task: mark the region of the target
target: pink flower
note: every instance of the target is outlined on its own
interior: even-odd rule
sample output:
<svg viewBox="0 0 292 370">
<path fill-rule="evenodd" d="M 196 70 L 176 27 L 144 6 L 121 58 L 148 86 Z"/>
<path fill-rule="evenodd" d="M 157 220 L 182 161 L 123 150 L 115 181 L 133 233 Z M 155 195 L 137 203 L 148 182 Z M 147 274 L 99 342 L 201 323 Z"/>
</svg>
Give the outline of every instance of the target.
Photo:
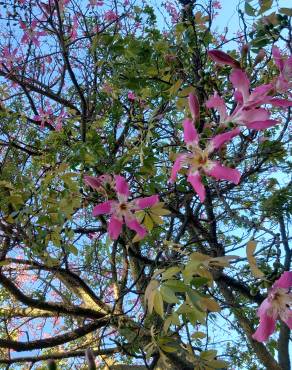
<svg viewBox="0 0 292 370">
<path fill-rule="evenodd" d="M 214 0 L 212 3 L 213 8 L 216 9 L 222 9 L 222 7 L 220 1 L 218 1 Z"/>
<path fill-rule="evenodd" d="M 93 0 L 89 0 L 89 5 L 87 6 L 91 6 L 93 8 L 95 6 L 103 6 L 104 4 L 104 2 L 103 1 Z"/>
<path fill-rule="evenodd" d="M 214 136 L 203 150 L 199 145 L 199 136 L 194 126 L 193 122 L 189 119 L 185 119 L 183 123 L 184 129 L 184 140 L 190 152 L 180 154 L 175 161 L 172 169 L 170 181 L 174 182 L 178 172 L 183 166 L 187 166 L 189 170 L 187 179 L 191 184 L 198 195 L 201 202 L 204 202 L 206 194 L 204 186 L 201 179 L 201 171 L 208 176 L 211 176 L 217 179 L 226 180 L 238 184 L 241 176 L 238 170 L 226 167 L 222 165 L 218 162 L 210 159 L 209 156 L 227 142 L 240 133 L 239 128 Z"/>
<path fill-rule="evenodd" d="M 261 85 L 257 87 L 250 93 L 250 82 L 245 72 L 235 68 L 230 75 L 230 80 L 235 90 L 234 97 L 237 102 L 237 106 L 231 115 L 227 115 L 227 109 L 224 101 L 216 92 L 206 103 L 206 108 L 215 108 L 219 113 L 221 125 L 225 125 L 231 122 L 240 125 L 245 125 L 248 129 L 261 130 L 271 127 L 278 123 L 278 121 L 270 119 L 270 114 L 267 109 L 261 108 L 261 105 L 268 104 L 278 107 L 288 107 L 292 105 L 291 101 L 284 99 L 275 98 L 269 94 L 273 91 L 273 85 L 271 84 Z"/>
<path fill-rule="evenodd" d="M 136 99 L 135 93 L 134 93 L 130 91 L 128 94 L 128 99 L 131 101 L 135 101 Z"/>
<path fill-rule="evenodd" d="M 62 108 L 60 113 L 56 119 L 55 130 L 55 131 L 59 131 L 58 132 L 62 130 L 63 124 L 63 123 L 67 117 L 68 116 L 66 112 Z"/>
<path fill-rule="evenodd" d="M 105 174 L 98 177 L 96 177 L 85 175 L 83 178 L 84 183 L 89 186 L 94 190 L 95 190 L 99 191 L 101 188 L 107 184 L 112 184 L 113 180 L 112 176 L 107 174 Z"/>
<path fill-rule="evenodd" d="M 191 93 L 190 92 L 188 99 L 190 111 L 194 122 L 197 121 L 199 121 L 200 117 L 200 109 L 199 102 L 197 96 L 196 96 Z"/>
<path fill-rule="evenodd" d="M 178 22 L 180 17 L 179 12 L 176 8 L 175 4 L 169 1 L 167 1 L 164 5 L 165 8 L 169 15 L 170 15 L 172 24 L 174 24 Z"/>
<path fill-rule="evenodd" d="M 291 56 L 286 59 L 282 56 L 278 47 L 277 46 L 273 46 L 272 52 L 274 60 L 274 61 L 280 72 L 280 74 L 278 78 L 277 79 L 276 84 L 275 86 L 277 91 L 284 93 L 291 88 L 292 88 L 292 81 L 291 83 L 292 75 L 292 56 Z"/>
<path fill-rule="evenodd" d="M 104 214 L 109 214 L 111 215 L 108 226 L 109 235 L 112 240 L 116 240 L 120 234 L 124 223 L 126 224 L 128 228 L 136 232 L 139 236 L 141 238 L 145 237 L 147 231 L 140 223 L 135 214 L 136 211 L 152 206 L 159 201 L 158 195 L 154 195 L 144 198 L 140 198 L 128 201 L 130 194 L 128 183 L 124 177 L 116 174 L 115 179 L 115 188 L 118 200 L 110 200 L 102 203 L 94 207 L 92 214 L 94 216 L 98 216 Z"/>
<path fill-rule="evenodd" d="M 41 36 L 47 35 L 45 31 L 36 31 L 36 30 L 38 23 L 35 19 L 34 22 L 33 20 L 29 26 L 27 26 L 23 21 L 19 21 L 20 26 L 24 33 L 21 39 L 21 42 L 25 44 L 27 44 L 30 42 L 31 42 L 36 46 L 40 46 L 39 39 L 40 35 Z"/>
<path fill-rule="evenodd" d="M 270 335 L 275 331 L 276 321 L 279 318 L 286 323 L 289 328 L 292 329 L 292 312 L 290 308 L 292 304 L 292 294 L 288 292 L 292 285 L 292 272 L 285 271 L 280 277 L 273 285 L 272 288 L 268 294 L 268 297 L 263 301 L 258 310 L 257 314 L 260 319 L 260 324 L 256 331 L 252 337 L 259 342 L 267 341 Z"/>
<path fill-rule="evenodd" d="M 2 58 L 1 63 L 6 65 L 7 68 L 11 69 L 14 65 L 14 63 L 19 61 L 20 59 L 17 55 L 18 50 L 16 47 L 14 50 L 10 51 L 10 49 L 6 46 L 7 47 L 3 47 L 2 56 L 3 60 Z"/>
<path fill-rule="evenodd" d="M 219 50 L 209 50 L 208 53 L 209 57 L 218 64 L 221 65 L 229 65 L 234 68 L 240 68 L 240 63 L 233 58 L 231 57 L 227 54 L 226 53 Z"/>
<path fill-rule="evenodd" d="M 105 20 L 109 22 L 112 22 L 118 20 L 119 17 L 117 13 L 111 10 L 106 12 L 105 11 L 104 18 Z"/>
<path fill-rule="evenodd" d="M 40 122 L 40 126 L 42 129 L 45 128 L 45 124 L 53 125 L 53 112 L 51 107 L 50 106 L 45 110 L 41 109 L 39 110 L 39 114 L 34 116 L 34 120 Z"/>
<path fill-rule="evenodd" d="M 77 39 L 78 33 L 78 16 L 75 14 L 73 17 L 73 24 L 72 24 L 70 37 L 73 41 Z"/>
</svg>

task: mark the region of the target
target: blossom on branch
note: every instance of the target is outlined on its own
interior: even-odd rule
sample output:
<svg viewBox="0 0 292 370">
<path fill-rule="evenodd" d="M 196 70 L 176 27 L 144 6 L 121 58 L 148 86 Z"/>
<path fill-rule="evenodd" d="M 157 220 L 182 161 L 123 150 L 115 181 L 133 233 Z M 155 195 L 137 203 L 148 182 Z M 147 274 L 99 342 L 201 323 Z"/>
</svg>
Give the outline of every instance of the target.
<svg viewBox="0 0 292 370">
<path fill-rule="evenodd" d="M 129 186 L 126 180 L 123 176 L 117 175 L 115 177 L 115 188 L 118 200 L 109 200 L 94 207 L 92 212 L 93 216 L 98 216 L 103 214 L 107 214 L 111 215 L 108 226 L 109 235 L 111 239 L 116 240 L 120 234 L 122 229 L 122 225 L 125 223 L 128 228 L 136 232 L 140 238 L 144 238 L 147 232 L 147 231 L 140 223 L 135 214 L 135 212 L 152 206 L 160 201 L 157 194 L 148 197 L 135 199 L 131 201 L 127 201 L 130 195 Z M 85 180 L 90 183 L 89 179 Z"/>
<path fill-rule="evenodd" d="M 32 43 L 36 46 L 40 46 L 39 37 L 41 36 L 45 36 L 47 32 L 43 31 L 36 31 L 36 30 L 38 23 L 36 20 L 33 20 L 30 25 L 27 26 L 23 21 L 19 21 L 19 24 L 24 33 L 21 39 L 21 43 L 28 44 L 31 42 Z"/>
<path fill-rule="evenodd" d="M 207 100 L 206 105 L 207 108 L 213 108 L 218 111 L 220 118 L 220 124 L 224 126 L 231 122 L 240 125 L 245 125 L 248 129 L 261 130 L 274 126 L 279 122 L 270 118 L 270 112 L 261 105 L 268 104 L 278 107 L 288 107 L 292 105 L 292 102 L 286 99 L 274 98 L 271 94 L 273 91 L 273 84 L 264 84 L 257 87 L 252 91 L 250 93 L 250 82 L 245 72 L 239 69 L 234 69 L 230 76 L 230 80 L 235 90 L 234 96 L 237 103 L 237 105 L 235 109 L 230 116 L 227 113 L 227 108 L 224 99 L 216 93 Z"/>
<path fill-rule="evenodd" d="M 211 154 L 240 133 L 239 128 L 217 135 L 212 138 L 204 149 L 201 148 L 199 144 L 199 135 L 193 123 L 190 119 L 185 119 L 183 123 L 184 129 L 184 140 L 186 145 L 190 152 L 179 154 L 174 164 L 172 169 L 170 181 L 174 182 L 178 172 L 183 166 L 188 166 L 188 174 L 187 181 L 189 181 L 198 195 L 201 202 L 204 202 L 206 194 L 204 186 L 201 179 L 201 174 L 202 172 L 208 176 L 211 176 L 218 180 L 226 180 L 238 184 L 241 176 L 240 172 L 236 169 L 226 167 L 214 160 L 209 158 Z"/>
<path fill-rule="evenodd" d="M 286 323 L 289 328 L 292 329 L 292 312 L 290 308 L 292 304 L 292 294 L 288 292 L 292 285 L 292 271 L 285 271 L 280 277 L 273 285 L 269 293 L 267 298 L 263 301 L 259 308 L 257 313 L 260 320 L 259 326 L 256 331 L 252 336 L 255 341 L 262 342 L 267 341 L 270 335 L 275 331 L 276 323 L 277 319 L 279 318 Z"/>
</svg>

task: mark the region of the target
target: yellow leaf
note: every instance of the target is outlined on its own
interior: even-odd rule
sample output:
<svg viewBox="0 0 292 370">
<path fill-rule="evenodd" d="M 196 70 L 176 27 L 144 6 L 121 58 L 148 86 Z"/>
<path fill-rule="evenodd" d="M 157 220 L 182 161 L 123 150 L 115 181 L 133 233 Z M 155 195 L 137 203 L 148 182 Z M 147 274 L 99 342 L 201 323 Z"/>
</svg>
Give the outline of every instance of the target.
<svg viewBox="0 0 292 370">
<path fill-rule="evenodd" d="M 192 334 L 191 337 L 195 339 L 202 339 L 206 337 L 206 334 L 202 332 L 196 332 Z"/>
<path fill-rule="evenodd" d="M 141 224 L 141 222 L 142 222 L 144 218 L 146 213 L 144 212 L 146 211 L 141 210 L 136 212 L 135 211 L 135 216 Z"/>
<path fill-rule="evenodd" d="M 154 305 L 154 301 L 156 293 L 156 290 L 153 290 L 149 293 L 148 298 L 148 310 L 150 314 L 153 312 Z"/>
<path fill-rule="evenodd" d="M 191 93 L 195 94 L 195 88 L 192 86 L 188 86 L 190 87 L 187 87 L 181 90 L 179 94 L 180 97 L 186 97 L 184 98 L 189 97 L 187 96 Z"/>
<path fill-rule="evenodd" d="M 162 286 L 160 289 L 160 291 L 164 301 L 168 303 L 178 303 L 179 301 L 179 300 L 176 296 L 174 291 L 170 288 L 166 286 Z"/>
<path fill-rule="evenodd" d="M 154 309 L 163 319 L 164 314 L 163 307 L 163 301 L 162 296 L 160 292 L 161 291 L 155 290 L 154 303 Z"/>
<path fill-rule="evenodd" d="M 162 206 L 156 206 L 158 205 L 151 207 L 151 213 L 153 213 L 159 215 L 167 215 L 171 213 L 170 211 L 164 208 L 163 209 L 163 204 L 162 202 Z"/>
<path fill-rule="evenodd" d="M 191 259 L 191 260 L 202 261 L 210 260 L 211 258 L 207 255 L 197 252 L 194 252 L 190 255 Z"/>
<path fill-rule="evenodd" d="M 172 96 L 176 95 L 176 94 L 181 86 L 183 81 L 182 80 L 178 80 L 166 91 L 168 91 L 170 96 Z"/>
<path fill-rule="evenodd" d="M 163 272 L 162 276 L 162 280 L 166 280 L 172 277 L 177 274 L 177 273 L 181 271 L 181 268 L 177 266 L 174 266 L 169 268 Z"/>
<path fill-rule="evenodd" d="M 163 221 L 161 217 L 156 215 L 152 213 L 151 212 L 151 217 L 152 219 L 155 223 L 160 225 L 163 224 Z"/>
<path fill-rule="evenodd" d="M 143 224 L 149 232 L 150 231 L 152 230 L 154 225 L 152 220 L 150 216 L 147 214 L 145 214 L 145 218 L 144 219 Z"/>
<path fill-rule="evenodd" d="M 215 350 L 205 350 L 207 351 L 202 351 L 200 355 L 201 358 L 204 359 L 208 360 L 212 360 L 216 357 L 217 353 L 217 351 Z"/>
<path fill-rule="evenodd" d="M 198 269 L 198 275 L 202 277 L 204 277 L 208 279 L 212 282 L 213 282 L 213 277 L 211 273 L 205 268 L 202 265 L 201 268 Z"/>
<path fill-rule="evenodd" d="M 217 312 L 221 311 L 221 309 L 218 303 L 213 299 L 207 298 L 208 297 L 203 297 L 202 299 L 201 297 L 200 303 L 206 307 L 210 312 Z"/>
<path fill-rule="evenodd" d="M 172 320 L 172 316 L 169 316 L 165 321 L 163 327 L 163 331 L 166 332 L 168 331 L 170 324 L 171 326 Z"/>
<path fill-rule="evenodd" d="M 159 282 L 156 280 L 151 280 L 147 287 L 145 291 L 144 298 L 146 304 L 147 299 L 148 300 L 149 300 L 149 296 L 151 295 L 153 291 L 157 289 L 159 286 Z"/>
<path fill-rule="evenodd" d="M 209 265 L 216 266 L 224 267 L 228 267 L 230 265 L 229 260 L 231 260 L 239 258 L 238 256 L 223 256 L 221 257 L 216 257 L 211 259 L 209 263 Z"/>
<path fill-rule="evenodd" d="M 142 240 L 144 238 L 138 235 L 140 234 L 136 234 L 134 238 L 132 240 L 133 243 L 136 243 Z"/>
<path fill-rule="evenodd" d="M 257 266 L 256 260 L 254 256 L 254 253 L 256 248 L 257 242 L 253 240 L 251 240 L 247 243 L 246 252 L 248 261 L 250 265 L 250 269 L 255 278 L 264 278 L 265 275 L 264 274 Z"/>
<path fill-rule="evenodd" d="M 212 360 L 207 363 L 210 368 L 215 369 L 213 368 L 217 369 L 228 368 L 229 364 L 228 362 L 221 360 Z"/>
</svg>

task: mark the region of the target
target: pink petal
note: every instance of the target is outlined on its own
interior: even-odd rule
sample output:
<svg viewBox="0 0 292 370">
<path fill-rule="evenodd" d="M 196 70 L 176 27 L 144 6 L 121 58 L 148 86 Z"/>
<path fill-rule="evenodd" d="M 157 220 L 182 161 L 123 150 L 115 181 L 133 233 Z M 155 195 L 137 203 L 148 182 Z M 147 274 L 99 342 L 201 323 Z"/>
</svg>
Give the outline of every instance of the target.
<svg viewBox="0 0 292 370">
<path fill-rule="evenodd" d="M 236 169 L 231 168 L 223 166 L 218 162 L 214 161 L 211 162 L 215 165 L 210 169 L 212 170 L 204 170 L 207 174 L 217 179 L 218 180 L 226 180 L 231 182 L 235 184 L 238 184 L 240 180 L 241 175 L 239 171 Z"/>
<path fill-rule="evenodd" d="M 276 107 L 288 107 L 292 106 L 292 101 L 287 99 L 273 98 L 268 101 L 268 103 Z"/>
<path fill-rule="evenodd" d="M 227 116 L 226 107 L 224 99 L 219 96 L 217 92 L 215 94 L 208 99 L 206 103 L 206 107 L 210 109 L 211 108 L 215 108 L 219 113 L 220 117 L 220 121 L 221 121 L 225 120 Z"/>
<path fill-rule="evenodd" d="M 170 181 L 173 182 L 175 181 L 178 171 L 182 168 L 183 161 L 186 155 L 184 154 L 180 154 L 176 159 L 173 166 L 171 173 Z"/>
<path fill-rule="evenodd" d="M 131 219 L 127 217 L 125 217 L 125 221 L 127 226 L 132 230 L 136 232 L 141 238 L 144 238 L 147 233 L 147 230 L 142 226 L 141 225 L 137 219 Z"/>
<path fill-rule="evenodd" d="M 267 341 L 269 337 L 275 330 L 276 320 L 265 312 L 260 317 L 260 322 L 259 326 L 256 331 L 252 336 L 253 339 L 258 341 L 259 342 Z"/>
<path fill-rule="evenodd" d="M 158 195 L 153 195 L 148 197 L 142 198 L 138 198 L 140 199 L 135 200 L 135 204 L 137 205 L 138 209 L 142 209 L 153 206 L 155 204 L 160 201 Z"/>
<path fill-rule="evenodd" d="M 288 288 L 292 287 L 292 271 L 285 271 L 280 277 L 278 280 L 277 279 L 273 285 L 273 288 L 277 288 L 290 289 Z"/>
<path fill-rule="evenodd" d="M 199 120 L 200 114 L 200 107 L 199 102 L 197 96 L 193 95 L 194 94 L 190 93 L 188 98 L 189 106 L 193 120 L 195 121 Z"/>
<path fill-rule="evenodd" d="M 272 120 L 268 120 L 264 121 L 256 121 L 244 124 L 248 127 L 247 128 L 255 130 L 262 130 L 273 126 L 279 123 L 278 121 Z"/>
<path fill-rule="evenodd" d="M 107 201 L 100 204 L 99 204 L 93 208 L 92 215 L 94 216 L 98 216 L 104 214 L 110 214 L 111 212 L 113 203 L 117 203 L 114 201 Z"/>
<path fill-rule="evenodd" d="M 239 104 L 239 106 L 243 105 L 243 96 L 241 92 L 237 91 L 234 92 L 234 97 L 235 101 Z"/>
<path fill-rule="evenodd" d="M 267 84 L 264 84 L 256 87 L 253 91 L 250 96 L 250 101 L 256 101 L 264 99 L 269 92 L 273 89 L 273 84 L 271 83 Z"/>
<path fill-rule="evenodd" d="M 127 197 L 130 195 L 129 188 L 128 184 L 126 180 L 123 176 L 117 175 L 115 175 L 116 190 L 119 195 L 123 195 L 123 196 Z"/>
<path fill-rule="evenodd" d="M 112 240 L 116 240 L 120 234 L 122 229 L 123 222 L 115 217 L 113 216 L 111 216 L 108 226 L 108 229 L 109 235 Z"/>
<path fill-rule="evenodd" d="M 245 72 L 241 71 L 243 70 L 236 69 L 235 71 L 234 69 L 230 75 L 230 80 L 236 90 L 237 89 L 242 94 L 244 102 L 248 100 L 249 94 L 249 90 L 250 82 Z"/>
<path fill-rule="evenodd" d="M 268 298 L 265 298 L 259 307 L 257 311 L 257 316 L 260 317 L 265 314 L 266 314 L 266 313 L 271 307 L 271 303 Z"/>
<path fill-rule="evenodd" d="M 207 52 L 209 56 L 212 60 L 221 65 L 229 65 L 234 68 L 240 68 L 240 63 L 231 57 L 227 54 L 219 50 L 211 50 Z"/>
<path fill-rule="evenodd" d="M 205 199 L 206 193 L 205 188 L 201 180 L 201 177 L 199 172 L 197 171 L 194 173 L 189 173 L 187 180 L 188 181 L 191 183 L 195 191 L 198 195 L 201 202 L 203 203 Z"/>
<path fill-rule="evenodd" d="M 277 91 L 285 93 L 289 88 L 290 87 L 290 83 L 288 82 L 284 76 L 280 75 L 277 80 L 275 86 Z"/>
<path fill-rule="evenodd" d="M 283 59 L 282 61 L 282 56 L 278 47 L 277 46 L 273 46 L 272 50 L 272 54 L 274 59 L 274 61 L 279 70 L 282 71 L 284 66 Z"/>
<path fill-rule="evenodd" d="M 292 76 L 292 55 L 285 61 L 284 66 L 282 73 L 283 77 L 284 78 L 288 81 L 291 80 Z"/>
<path fill-rule="evenodd" d="M 199 137 L 197 132 L 192 121 L 190 119 L 186 119 L 183 121 L 184 133 L 184 140 L 187 145 L 197 145 L 199 141 Z"/>
<path fill-rule="evenodd" d="M 98 178 L 86 175 L 83 178 L 84 183 L 89 186 L 93 189 L 98 189 L 102 184 L 100 180 Z"/>
<path fill-rule="evenodd" d="M 258 108 L 254 109 L 244 109 L 240 111 L 240 117 L 242 121 L 246 123 L 250 122 L 259 121 L 263 121 L 269 119 L 270 114 L 269 113 L 266 109 L 262 108 Z"/>
<path fill-rule="evenodd" d="M 214 150 L 219 148 L 224 144 L 229 141 L 234 137 L 240 134 L 240 130 L 239 127 L 228 132 L 217 135 L 210 140 L 210 147 Z"/>
</svg>

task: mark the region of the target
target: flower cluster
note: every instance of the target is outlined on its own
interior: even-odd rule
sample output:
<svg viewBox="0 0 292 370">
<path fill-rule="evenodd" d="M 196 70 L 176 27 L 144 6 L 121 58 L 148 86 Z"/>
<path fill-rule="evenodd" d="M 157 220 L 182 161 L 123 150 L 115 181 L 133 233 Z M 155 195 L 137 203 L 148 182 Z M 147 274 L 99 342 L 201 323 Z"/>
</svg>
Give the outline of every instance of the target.
<svg viewBox="0 0 292 370">
<path fill-rule="evenodd" d="M 239 126 L 245 126 L 249 129 L 258 130 L 262 130 L 276 125 L 279 122 L 270 118 L 270 112 L 262 106 L 268 104 L 278 107 L 287 107 L 292 106 L 292 102 L 287 99 L 276 98 L 271 95 L 277 91 L 273 83 L 258 86 L 252 91 L 250 91 L 250 82 L 245 72 L 241 70 L 239 62 L 227 54 L 221 51 L 214 50 L 209 52 L 209 56 L 220 65 L 230 65 L 233 69 L 230 76 L 230 80 L 235 91 L 234 97 L 237 104 L 230 116 L 227 112 L 227 108 L 224 100 L 217 92 L 207 100 L 206 107 L 216 109 L 219 115 L 219 128 L 226 129 L 231 124 Z M 187 181 L 191 183 L 201 202 L 205 201 L 205 188 L 202 182 L 201 175 L 203 173 L 208 176 L 211 176 L 219 180 L 226 180 L 238 184 L 241 176 L 238 170 L 224 166 L 210 158 L 211 154 L 240 133 L 239 127 L 215 136 L 209 140 L 208 144 L 203 148 L 199 144 L 202 135 L 199 135 L 195 127 L 195 122 L 200 120 L 200 109 L 198 100 L 196 96 L 190 94 L 189 99 L 189 107 L 193 120 L 187 119 L 183 120 L 184 136 L 184 140 L 189 152 L 179 154 L 175 161 L 172 169 L 170 181 L 174 182 L 178 172 L 184 166 L 188 167 L 188 174 Z M 275 85 L 289 87 L 287 78 L 291 77 L 291 57 L 287 60 L 283 60 L 280 55 L 278 49 L 273 48 L 274 59 L 280 71 L 280 75 Z"/>
</svg>

